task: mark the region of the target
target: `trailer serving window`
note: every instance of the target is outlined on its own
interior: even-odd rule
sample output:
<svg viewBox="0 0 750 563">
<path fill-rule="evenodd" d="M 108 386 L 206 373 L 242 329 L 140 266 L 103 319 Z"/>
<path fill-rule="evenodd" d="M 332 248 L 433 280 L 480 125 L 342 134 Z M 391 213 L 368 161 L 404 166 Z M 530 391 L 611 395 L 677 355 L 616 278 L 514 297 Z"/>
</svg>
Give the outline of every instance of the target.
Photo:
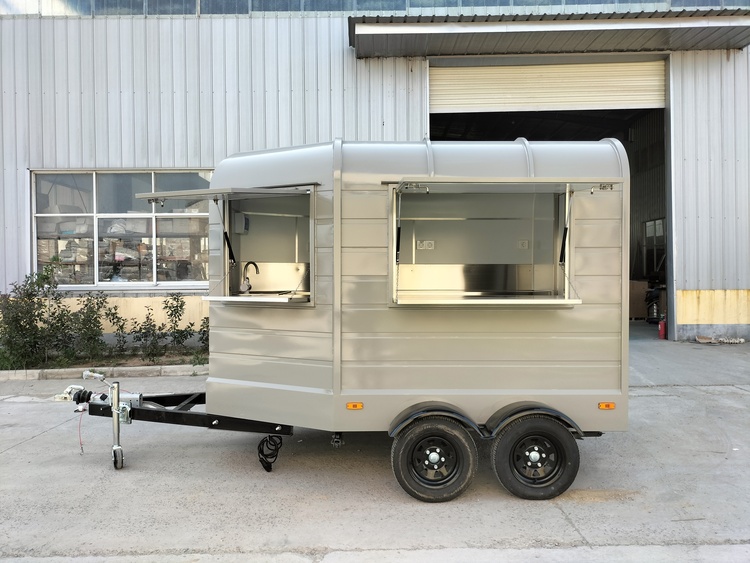
<svg viewBox="0 0 750 563">
<path fill-rule="evenodd" d="M 393 190 L 395 252 L 392 284 L 394 303 L 405 305 L 422 304 L 466 305 L 481 304 L 537 306 L 572 306 L 581 302 L 572 283 L 570 221 L 574 185 L 562 183 L 443 183 L 418 181 L 401 183 Z"/>
<path fill-rule="evenodd" d="M 315 184 L 250 188 L 222 188 L 202 190 L 200 195 L 209 200 L 209 252 L 209 295 L 205 299 L 212 301 L 277 304 L 311 302 L 312 255 L 312 209 Z M 162 199 L 176 199 L 185 195 L 174 192 L 167 194 L 153 194 L 152 200 L 160 203 Z M 190 197 L 197 196 L 195 190 Z"/>
</svg>

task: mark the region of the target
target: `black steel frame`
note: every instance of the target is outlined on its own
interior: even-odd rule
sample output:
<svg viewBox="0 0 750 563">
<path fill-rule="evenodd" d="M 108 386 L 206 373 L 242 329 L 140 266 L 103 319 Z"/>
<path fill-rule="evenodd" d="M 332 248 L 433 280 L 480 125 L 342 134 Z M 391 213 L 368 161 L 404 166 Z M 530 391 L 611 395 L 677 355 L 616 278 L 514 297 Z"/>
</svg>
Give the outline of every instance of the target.
<svg viewBox="0 0 750 563">
<path fill-rule="evenodd" d="M 206 393 L 147 395 L 142 397 L 143 403 L 147 403 L 152 406 L 130 407 L 130 416 L 132 420 L 201 427 L 222 430 L 247 432 L 285 436 L 293 435 L 293 426 L 243 419 L 207 413 L 191 412 L 192 408 L 197 405 L 205 405 Z M 91 401 L 88 408 L 90 415 L 112 418 L 112 410 L 110 405 Z"/>
</svg>

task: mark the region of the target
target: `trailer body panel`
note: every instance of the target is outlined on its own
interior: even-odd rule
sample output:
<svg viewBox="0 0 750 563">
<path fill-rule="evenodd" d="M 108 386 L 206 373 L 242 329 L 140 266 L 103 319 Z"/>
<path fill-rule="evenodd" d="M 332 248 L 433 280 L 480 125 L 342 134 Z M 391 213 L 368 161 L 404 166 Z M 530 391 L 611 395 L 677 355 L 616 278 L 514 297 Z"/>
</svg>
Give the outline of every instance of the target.
<svg viewBox="0 0 750 563">
<path fill-rule="evenodd" d="M 207 410 L 215 414 L 337 431 L 387 431 L 399 414 L 422 402 L 448 405 L 481 425 L 507 406 L 533 402 L 570 417 L 584 432 L 623 431 L 627 426 L 627 282 L 629 178 L 626 155 L 619 142 L 532 143 L 521 140 L 510 143 L 334 143 L 238 155 L 221 163 L 212 177 L 212 188 L 297 186 L 299 193 L 221 201 L 220 213 L 211 213 L 210 375 L 206 389 Z M 239 265 L 231 269 L 223 232 L 227 232 Z M 271 281 L 271 272 L 289 272 L 284 281 Z M 242 292 L 243 283 L 261 289 Z M 617 406 L 604 411 L 603 403 Z"/>
</svg>

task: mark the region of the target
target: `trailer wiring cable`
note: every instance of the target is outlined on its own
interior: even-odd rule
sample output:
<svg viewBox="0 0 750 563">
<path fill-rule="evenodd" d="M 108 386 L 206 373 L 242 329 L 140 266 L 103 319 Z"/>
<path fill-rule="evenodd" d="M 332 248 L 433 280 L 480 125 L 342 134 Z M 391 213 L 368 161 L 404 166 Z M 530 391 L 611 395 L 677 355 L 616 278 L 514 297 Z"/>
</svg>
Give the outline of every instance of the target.
<svg viewBox="0 0 750 563">
<path fill-rule="evenodd" d="M 76 410 L 80 410 L 80 414 L 78 424 L 78 435 L 80 451 L 80 455 L 83 456 L 84 454 L 84 450 L 82 438 L 82 421 L 85 410 L 81 409 Z"/>
<path fill-rule="evenodd" d="M 266 472 L 271 472 L 273 463 L 277 460 L 279 451 L 282 446 L 282 437 L 277 435 L 268 435 L 262 439 L 258 445 L 258 454 L 259 460 Z"/>
</svg>

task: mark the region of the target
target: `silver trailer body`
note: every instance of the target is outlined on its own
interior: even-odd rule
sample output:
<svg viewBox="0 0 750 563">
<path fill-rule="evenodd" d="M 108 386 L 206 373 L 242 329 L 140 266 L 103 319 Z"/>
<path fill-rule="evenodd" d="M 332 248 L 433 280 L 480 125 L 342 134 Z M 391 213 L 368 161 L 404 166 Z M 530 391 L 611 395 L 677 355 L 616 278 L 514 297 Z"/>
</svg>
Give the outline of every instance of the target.
<svg viewBox="0 0 750 563">
<path fill-rule="evenodd" d="M 206 389 L 206 411 L 214 414 L 334 431 L 397 431 L 422 413 L 450 413 L 466 425 L 491 435 L 501 420 L 516 411 L 552 412 L 580 435 L 627 429 L 627 286 L 629 174 L 626 152 L 616 139 L 593 142 L 530 142 L 520 139 L 515 142 L 336 142 L 237 155 L 220 162 L 213 175 L 209 197 L 213 200 L 209 240 L 210 314 L 210 374 Z"/>
</svg>

